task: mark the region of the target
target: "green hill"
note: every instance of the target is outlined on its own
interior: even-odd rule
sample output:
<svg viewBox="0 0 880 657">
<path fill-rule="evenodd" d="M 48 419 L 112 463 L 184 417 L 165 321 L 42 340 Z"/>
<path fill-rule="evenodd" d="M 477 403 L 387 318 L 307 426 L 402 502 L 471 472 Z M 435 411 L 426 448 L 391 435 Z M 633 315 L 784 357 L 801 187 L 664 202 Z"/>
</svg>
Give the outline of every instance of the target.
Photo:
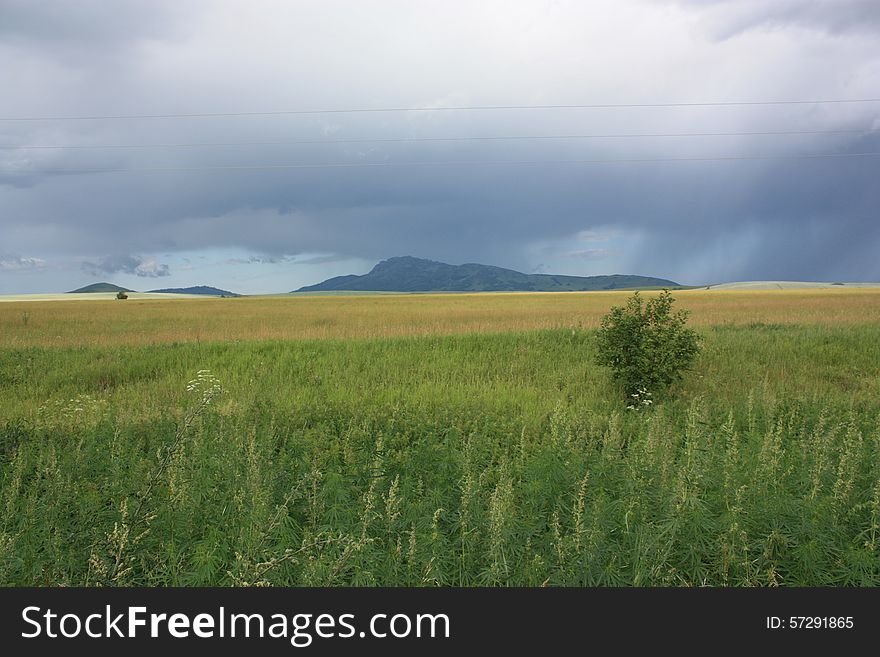
<svg viewBox="0 0 880 657">
<path fill-rule="evenodd" d="M 242 295 L 214 287 L 201 285 L 203 286 L 194 286 L 183 288 L 168 288 L 152 290 L 148 291 L 151 293 L 188 294 L 212 296 L 237 297 Z"/>
<path fill-rule="evenodd" d="M 366 275 L 350 275 L 335 277 L 317 284 L 300 288 L 295 292 L 342 291 L 452 292 L 505 291 L 584 291 L 620 289 L 642 287 L 680 287 L 677 283 L 664 279 L 633 275 L 612 275 L 583 277 L 545 274 L 527 274 L 504 268 L 479 264 L 450 265 L 445 263 L 407 256 L 390 258 L 379 263 Z"/>
<path fill-rule="evenodd" d="M 128 292 L 132 292 L 132 290 L 109 283 L 105 282 L 91 284 L 69 292 L 70 293 L 94 293 L 121 292 L 119 291 Z"/>
</svg>

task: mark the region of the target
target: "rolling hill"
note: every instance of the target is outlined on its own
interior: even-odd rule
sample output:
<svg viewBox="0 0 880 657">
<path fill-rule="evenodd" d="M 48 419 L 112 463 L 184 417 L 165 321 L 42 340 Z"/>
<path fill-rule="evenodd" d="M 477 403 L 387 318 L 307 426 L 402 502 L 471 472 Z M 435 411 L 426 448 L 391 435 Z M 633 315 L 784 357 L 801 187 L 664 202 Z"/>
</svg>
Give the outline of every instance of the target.
<svg viewBox="0 0 880 657">
<path fill-rule="evenodd" d="M 201 285 L 183 288 L 169 288 L 150 290 L 145 293 L 150 294 L 177 294 L 194 295 L 217 296 L 235 297 L 242 296 L 236 293 L 214 287 Z M 99 282 L 70 291 L 68 294 L 97 293 L 137 292 L 136 291 L 109 283 L 105 282 Z"/>
<path fill-rule="evenodd" d="M 216 296 L 237 297 L 242 295 L 210 286 L 205 286 L 194 286 L 183 288 L 169 288 L 150 290 L 147 292 L 154 293 L 181 294 L 190 294 L 212 296 Z"/>
<path fill-rule="evenodd" d="M 105 282 L 100 282 L 85 286 L 69 292 L 70 294 L 81 293 L 104 293 L 111 292 L 115 293 L 120 291 L 127 292 L 132 292 L 132 290 L 109 283 Z"/>
<path fill-rule="evenodd" d="M 612 275 L 583 277 L 545 274 L 527 274 L 504 268 L 474 263 L 455 265 L 407 256 L 389 258 L 379 263 L 366 275 L 348 275 L 331 278 L 317 284 L 300 288 L 294 292 L 345 291 L 447 292 L 514 291 L 582 291 L 605 290 L 644 287 L 680 287 L 677 283 L 664 279 L 633 275 Z"/>
</svg>

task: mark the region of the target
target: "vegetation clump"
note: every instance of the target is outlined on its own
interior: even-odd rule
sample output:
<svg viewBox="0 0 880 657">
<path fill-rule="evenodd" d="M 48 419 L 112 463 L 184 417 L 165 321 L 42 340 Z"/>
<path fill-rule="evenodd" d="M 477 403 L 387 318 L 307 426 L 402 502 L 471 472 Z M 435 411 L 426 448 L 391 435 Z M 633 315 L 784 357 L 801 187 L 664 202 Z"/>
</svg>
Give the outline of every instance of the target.
<svg viewBox="0 0 880 657">
<path fill-rule="evenodd" d="M 613 377 L 623 388 L 628 399 L 636 399 L 636 406 L 644 405 L 651 395 L 667 388 L 681 377 L 684 371 L 690 368 L 700 350 L 700 336 L 687 326 L 688 311 L 684 310 L 673 311 L 673 296 L 665 289 L 661 294 L 644 302 L 638 292 L 634 293 L 624 306 L 614 306 L 602 320 L 598 335 L 596 360 L 601 365 L 611 368 Z"/>
</svg>

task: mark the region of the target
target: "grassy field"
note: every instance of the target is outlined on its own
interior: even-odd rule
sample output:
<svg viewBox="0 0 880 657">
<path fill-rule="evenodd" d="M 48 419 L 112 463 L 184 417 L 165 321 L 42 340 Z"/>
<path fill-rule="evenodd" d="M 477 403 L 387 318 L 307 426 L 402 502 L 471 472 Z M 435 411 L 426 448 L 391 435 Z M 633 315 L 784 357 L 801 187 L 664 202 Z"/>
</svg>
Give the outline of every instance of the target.
<svg viewBox="0 0 880 657">
<path fill-rule="evenodd" d="M 323 338 L 369 338 L 562 328 L 594 328 L 612 305 L 622 304 L 631 292 L 531 293 L 264 297 L 215 299 L 145 299 L 80 301 L 60 308 L 56 303 L 0 303 L 0 334 L 6 347 L 47 346 L 106 346 L 190 342 L 221 342 Z M 859 289 L 734 291 L 676 291 L 679 305 L 692 311 L 692 323 L 698 326 L 762 323 L 843 325 L 880 322 L 880 288 Z"/>
<path fill-rule="evenodd" d="M 0 295 L 0 303 L 11 303 L 55 301 L 109 301 L 116 300 L 116 292 L 74 293 L 41 294 Z M 190 294 L 155 293 L 146 292 L 127 292 L 129 300 L 144 300 L 148 299 L 155 300 L 194 299 L 205 298 L 201 295 Z"/>
<path fill-rule="evenodd" d="M 704 339 L 704 351 L 681 385 L 650 407 L 631 411 L 604 371 L 593 364 L 595 328 L 602 314 L 625 293 L 383 296 L 0 304 L 0 584 L 287 585 L 877 585 L 880 571 L 880 290 L 676 291 Z"/>
</svg>

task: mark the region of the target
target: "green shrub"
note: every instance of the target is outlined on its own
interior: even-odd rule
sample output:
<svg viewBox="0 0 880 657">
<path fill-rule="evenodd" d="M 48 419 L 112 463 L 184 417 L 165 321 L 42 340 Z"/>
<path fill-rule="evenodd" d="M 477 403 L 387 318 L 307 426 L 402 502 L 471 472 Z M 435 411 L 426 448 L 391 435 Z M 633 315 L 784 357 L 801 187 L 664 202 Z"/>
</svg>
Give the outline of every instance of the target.
<svg viewBox="0 0 880 657">
<path fill-rule="evenodd" d="M 628 300 L 626 306 L 614 306 L 603 319 L 598 335 L 597 363 L 611 368 L 614 379 L 622 385 L 628 399 L 635 398 L 638 404 L 649 404 L 651 395 L 665 389 L 674 382 L 691 366 L 699 351 L 699 335 L 686 326 L 688 312 L 684 310 L 672 311 L 673 296 L 665 289 L 660 295 L 644 302 L 637 291 Z"/>
</svg>

